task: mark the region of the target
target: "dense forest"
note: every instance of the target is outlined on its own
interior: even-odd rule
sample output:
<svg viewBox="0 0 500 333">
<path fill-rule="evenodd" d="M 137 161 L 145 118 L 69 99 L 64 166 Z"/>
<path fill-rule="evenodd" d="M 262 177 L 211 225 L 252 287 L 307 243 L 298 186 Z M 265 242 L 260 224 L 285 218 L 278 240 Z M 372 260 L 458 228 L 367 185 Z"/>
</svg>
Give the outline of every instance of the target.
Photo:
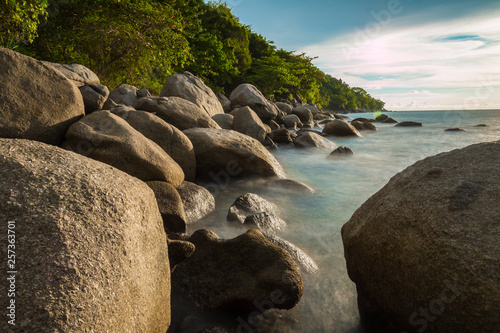
<svg viewBox="0 0 500 333">
<path fill-rule="evenodd" d="M 189 71 L 203 79 L 209 86 L 228 95 L 237 85 L 246 82 L 254 84 L 271 100 L 299 100 L 332 110 L 354 111 L 358 109 L 377 110 L 383 109 L 385 102 L 372 98 L 363 88 L 351 87 L 341 80 L 324 73 L 313 64 L 314 59 L 306 55 L 280 49 L 264 37 L 252 31 L 251 27 L 240 23 L 226 3 L 198 0 L 0 0 L 4 3 L 0 8 L 0 45 L 40 59 L 61 63 L 80 63 L 93 70 L 100 78 L 102 83 L 112 88 L 124 83 L 147 88 L 158 94 L 167 77 L 175 73 Z"/>
</svg>

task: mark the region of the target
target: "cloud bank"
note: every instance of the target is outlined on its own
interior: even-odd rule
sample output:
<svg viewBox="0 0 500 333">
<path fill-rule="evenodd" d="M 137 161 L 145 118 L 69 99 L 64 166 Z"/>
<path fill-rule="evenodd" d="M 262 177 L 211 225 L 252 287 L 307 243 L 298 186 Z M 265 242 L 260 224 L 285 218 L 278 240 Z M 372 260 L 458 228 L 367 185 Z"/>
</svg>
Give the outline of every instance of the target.
<svg viewBox="0 0 500 333">
<path fill-rule="evenodd" d="M 500 11 L 477 13 L 472 16 L 444 21 L 427 22 L 424 13 L 407 17 L 397 15 L 404 9 L 395 7 L 373 13 L 373 21 L 369 22 L 363 27 L 320 43 L 306 46 L 297 51 L 319 57 L 315 62 L 318 67 L 335 77 L 339 77 L 352 86 L 362 86 L 374 96 L 385 101 L 387 109 L 400 110 L 445 109 L 473 109 L 500 108 Z"/>
</svg>

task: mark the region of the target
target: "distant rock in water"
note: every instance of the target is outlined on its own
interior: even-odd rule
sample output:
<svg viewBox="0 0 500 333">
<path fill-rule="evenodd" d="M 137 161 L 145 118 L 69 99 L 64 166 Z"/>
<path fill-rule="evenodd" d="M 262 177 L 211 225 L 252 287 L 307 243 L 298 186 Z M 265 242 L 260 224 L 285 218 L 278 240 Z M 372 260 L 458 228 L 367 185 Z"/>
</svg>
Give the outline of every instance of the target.
<svg viewBox="0 0 500 333">
<path fill-rule="evenodd" d="M 390 117 L 388 115 L 384 114 L 381 114 L 379 115 L 375 118 L 376 123 L 377 122 L 383 122 L 389 119 Z"/>
<path fill-rule="evenodd" d="M 395 127 L 422 127 L 423 125 L 423 124 L 419 122 L 409 121 L 404 121 L 396 124 Z"/>
<path fill-rule="evenodd" d="M 351 124 L 353 126 L 358 130 L 368 130 L 377 131 L 377 128 L 372 122 L 368 121 L 363 121 L 365 122 L 359 121 L 352 121 Z"/>
<path fill-rule="evenodd" d="M 396 124 L 399 122 L 394 119 L 390 117 L 382 121 L 382 123 Z"/>
<path fill-rule="evenodd" d="M 54 68 L 32 58 L 4 48 L 0 48 L 0 81 L 2 82 L 0 92 L 0 137 L 31 139 L 59 146 L 64 140 L 65 133 L 69 127 L 84 115 L 84 104 L 81 93 L 75 85 L 60 72 Z"/>
<path fill-rule="evenodd" d="M 153 192 L 144 182 L 108 165 L 57 147 L 34 141 L 15 139 L 0 139 L 0 220 L 0 230 L 5 239 L 1 254 L 7 259 L 7 235 L 16 235 L 15 290 L 16 327 L 8 324 L 7 317 L 0 320 L 0 332 L 166 332 L 170 323 L 170 272 L 166 236 Z M 7 279 L 6 268 L 2 273 L 2 279 Z M 7 291 L 1 299 L 7 301 Z M 7 282 L 1 284 L 7 289 Z"/>
<path fill-rule="evenodd" d="M 325 126 L 323 130 L 324 135 L 325 134 L 342 137 L 347 136 L 355 136 L 362 137 L 362 136 L 355 127 L 350 124 L 346 121 L 341 119 L 336 119 L 327 123 Z"/>
<path fill-rule="evenodd" d="M 494 332 L 499 330 L 498 315 L 500 311 L 500 253 L 498 249 L 500 242 L 499 226 L 500 218 L 500 141 L 489 143 L 483 143 L 426 158 L 393 177 L 386 186 L 366 201 L 342 228 L 345 255 L 349 277 L 356 283 L 360 313 L 363 323 L 381 332 L 421 331 L 438 332 Z"/>
<path fill-rule="evenodd" d="M 466 130 L 462 128 L 449 128 L 444 130 L 447 132 L 466 132 Z"/>
<path fill-rule="evenodd" d="M 479 124 L 474 127 L 488 127 L 488 125 L 486 124 Z"/>
</svg>

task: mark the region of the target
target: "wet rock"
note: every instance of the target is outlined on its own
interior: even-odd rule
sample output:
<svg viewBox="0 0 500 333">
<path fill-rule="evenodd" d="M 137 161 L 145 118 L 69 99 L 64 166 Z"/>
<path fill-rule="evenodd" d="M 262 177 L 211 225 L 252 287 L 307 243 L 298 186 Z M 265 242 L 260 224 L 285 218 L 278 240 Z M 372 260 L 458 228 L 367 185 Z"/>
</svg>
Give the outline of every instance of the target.
<svg viewBox="0 0 500 333">
<path fill-rule="evenodd" d="M 393 177 L 387 185 L 365 202 L 342 228 L 342 237 L 349 276 L 356 283 L 358 294 L 358 303 L 362 320 L 376 329 L 386 332 L 395 332 L 415 330 L 415 324 L 431 332 L 487 332 L 497 330 L 500 307 L 499 270 L 500 261 L 498 223 L 500 215 L 500 170 L 499 165 L 500 141 L 490 143 L 483 143 L 426 158 Z"/>
<path fill-rule="evenodd" d="M 315 274 L 318 273 L 319 269 L 317 265 L 313 259 L 298 247 L 291 243 L 273 234 L 268 233 L 264 233 L 264 236 L 272 243 L 286 250 L 299 265 L 301 269 L 311 274 Z"/>
<path fill-rule="evenodd" d="M 466 130 L 462 128 L 449 128 L 444 130 L 447 132 L 466 132 Z"/>
<path fill-rule="evenodd" d="M 259 213 L 253 214 L 246 217 L 243 224 L 251 228 L 255 228 L 260 230 L 266 233 L 273 234 L 286 228 L 286 222 L 274 214 L 265 212 L 261 212 Z"/>
<path fill-rule="evenodd" d="M 358 130 L 366 130 L 377 131 L 377 127 L 372 123 L 370 122 L 352 121 L 351 124 L 353 126 Z"/>
<path fill-rule="evenodd" d="M 270 303 L 272 307 L 287 309 L 294 307 L 301 298 L 303 291 L 303 284 L 299 268 L 287 251 L 270 243 L 257 229 L 253 229 L 240 236 L 230 240 L 219 239 L 216 234 L 207 230 L 196 231 L 189 239 L 196 247 L 194 254 L 179 264 L 172 274 L 172 284 L 173 288 L 189 298 L 202 309 L 229 309 L 234 313 L 247 313 L 253 310 L 256 304 L 260 304 L 265 301 Z"/>
<path fill-rule="evenodd" d="M 256 194 L 252 193 L 248 193 L 237 198 L 230 208 L 226 219 L 230 222 L 235 222 L 244 223 L 247 216 L 256 214 L 264 212 L 273 215 L 279 215 L 279 211 L 278 207 L 274 204 L 268 201 Z"/>
<path fill-rule="evenodd" d="M 375 119 L 376 122 L 382 122 L 387 120 L 388 118 L 389 120 L 389 116 L 385 114 L 382 114 L 378 116 Z"/>
<path fill-rule="evenodd" d="M 183 203 L 184 208 L 186 216 L 186 221 L 188 225 L 193 223 L 199 220 L 209 214 L 215 210 L 215 199 L 209 191 L 203 187 L 190 182 L 184 181 L 177 189 Z"/>
</svg>

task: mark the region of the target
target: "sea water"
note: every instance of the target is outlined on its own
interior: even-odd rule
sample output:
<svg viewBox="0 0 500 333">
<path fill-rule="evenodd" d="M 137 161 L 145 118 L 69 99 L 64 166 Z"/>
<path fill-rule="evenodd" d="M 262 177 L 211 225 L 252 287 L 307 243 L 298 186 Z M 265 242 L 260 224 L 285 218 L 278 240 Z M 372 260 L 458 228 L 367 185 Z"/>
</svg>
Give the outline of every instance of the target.
<svg viewBox="0 0 500 333">
<path fill-rule="evenodd" d="M 278 235 L 301 248 L 313 258 L 319 267 L 319 272 L 314 275 L 303 273 L 305 293 L 298 305 L 287 313 L 301 323 L 305 332 L 360 332 L 356 290 L 347 273 L 341 236 L 341 228 L 349 219 L 358 207 L 387 183 L 391 177 L 417 161 L 426 157 L 477 143 L 500 140 L 500 111 L 479 110 L 475 111 L 438 111 L 392 112 L 387 114 L 398 121 L 415 121 L 423 123 L 423 127 L 396 127 L 392 124 L 375 123 L 379 131 L 362 131 L 363 138 L 327 138 L 339 146 L 346 145 L 356 153 L 352 156 L 332 159 L 327 157 L 331 151 L 298 149 L 291 147 L 282 146 L 272 153 L 283 166 L 289 178 L 305 183 L 315 189 L 313 196 L 291 192 L 270 192 L 248 183 L 240 183 L 227 189 L 222 189 L 216 193 L 216 212 L 191 226 L 191 231 L 206 228 L 213 230 L 222 238 L 232 238 L 244 232 L 241 227 L 235 227 L 226 222 L 227 211 L 234 200 L 240 195 L 250 191 L 257 193 L 280 207 L 282 217 L 287 223 L 287 229 Z M 372 118 L 371 114 L 348 114 L 351 119 L 358 117 Z M 459 127 L 466 131 L 450 132 L 445 129 Z"/>
</svg>

